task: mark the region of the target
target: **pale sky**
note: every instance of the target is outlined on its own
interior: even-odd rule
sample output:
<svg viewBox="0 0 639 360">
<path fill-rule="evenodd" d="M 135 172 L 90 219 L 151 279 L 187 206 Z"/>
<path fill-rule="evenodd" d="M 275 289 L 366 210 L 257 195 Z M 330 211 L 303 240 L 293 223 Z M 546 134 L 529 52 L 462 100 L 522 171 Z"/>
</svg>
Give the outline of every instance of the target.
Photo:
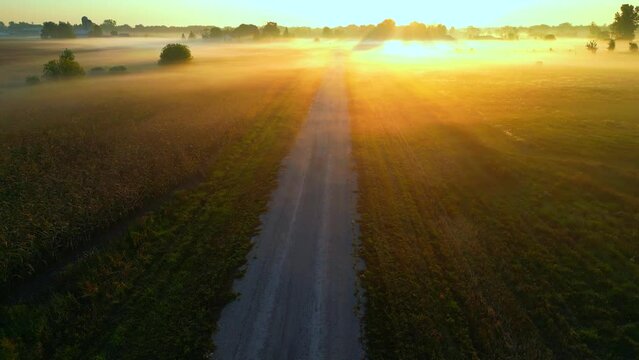
<svg viewBox="0 0 639 360">
<path fill-rule="evenodd" d="M 44 21 L 67 21 L 79 24 L 81 16 L 86 15 L 95 22 L 101 23 L 105 18 L 114 18 L 118 24 L 173 25 L 203 25 L 236 26 L 241 23 L 253 23 L 259 25 L 271 20 L 286 26 L 310 26 L 314 27 L 377 23 L 387 18 L 393 18 L 400 24 L 416 21 L 427 23 L 442 23 L 449 26 L 485 26 L 546 24 L 555 25 L 565 21 L 575 24 L 588 24 L 592 21 L 602 24 L 611 22 L 614 14 L 626 0 L 478 0 L 439 1 L 423 0 L 390 0 L 382 2 L 370 0 L 322 0 L 313 2 L 286 0 L 230 0 L 224 1 L 210 0 L 0 0 L 0 21 L 23 21 L 40 23 Z"/>
</svg>

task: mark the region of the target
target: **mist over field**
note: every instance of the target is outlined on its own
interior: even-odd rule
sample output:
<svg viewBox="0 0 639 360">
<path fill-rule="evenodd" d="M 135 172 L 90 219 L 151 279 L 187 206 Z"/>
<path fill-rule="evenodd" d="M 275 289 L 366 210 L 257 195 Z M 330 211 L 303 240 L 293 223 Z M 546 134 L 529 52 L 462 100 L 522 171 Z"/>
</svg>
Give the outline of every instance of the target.
<svg viewBox="0 0 639 360">
<path fill-rule="evenodd" d="M 389 19 L 377 24 L 317 28 L 243 24 L 237 27 L 121 25 L 109 19 L 97 24 L 83 16 L 81 23 L 0 23 L 0 333 L 0 359 L 146 359 L 150 358 L 279 359 L 639 359 L 639 124 L 637 117 L 639 54 L 634 38 L 639 9 L 624 5 L 611 25 L 553 25 L 452 28 L 415 22 L 399 25 Z"/>
</svg>

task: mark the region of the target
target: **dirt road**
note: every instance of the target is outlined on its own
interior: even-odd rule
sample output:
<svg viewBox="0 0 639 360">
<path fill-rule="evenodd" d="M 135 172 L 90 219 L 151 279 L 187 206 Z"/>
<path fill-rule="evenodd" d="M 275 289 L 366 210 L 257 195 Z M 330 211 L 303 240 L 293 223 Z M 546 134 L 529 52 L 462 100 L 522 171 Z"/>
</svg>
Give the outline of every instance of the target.
<svg viewBox="0 0 639 360">
<path fill-rule="evenodd" d="M 227 306 L 222 313 L 215 341 L 217 348 L 213 359 L 359 359 L 364 356 L 360 342 L 360 325 L 357 313 L 355 261 L 353 243 L 355 239 L 355 199 L 356 182 L 351 160 L 350 128 L 343 68 L 338 64 L 328 72 L 311 108 L 307 119 L 290 154 L 284 161 L 277 188 L 272 197 L 268 212 L 263 217 L 261 231 L 251 252 L 245 277 L 235 283 L 235 289 L 240 295 L 239 299 Z"/>
</svg>

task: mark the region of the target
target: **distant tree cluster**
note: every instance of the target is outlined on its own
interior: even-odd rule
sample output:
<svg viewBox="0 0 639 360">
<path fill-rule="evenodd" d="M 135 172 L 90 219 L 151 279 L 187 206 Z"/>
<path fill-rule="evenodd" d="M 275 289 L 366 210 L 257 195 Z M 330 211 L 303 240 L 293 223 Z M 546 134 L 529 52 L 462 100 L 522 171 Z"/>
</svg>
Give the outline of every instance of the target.
<svg viewBox="0 0 639 360">
<path fill-rule="evenodd" d="M 264 38 L 272 38 L 279 37 L 280 35 L 280 31 L 277 23 L 275 22 L 268 22 L 262 29 L 261 36 Z"/>
<path fill-rule="evenodd" d="M 223 37 L 224 36 L 224 32 L 221 28 L 214 26 L 212 28 L 206 29 L 202 32 L 202 37 L 205 39 L 219 39 Z"/>
<path fill-rule="evenodd" d="M 70 38 L 74 38 L 76 37 L 73 26 L 67 22 L 60 22 L 57 24 L 53 22 L 45 22 L 42 27 L 41 34 L 41 39 L 49 39 Z"/>
<path fill-rule="evenodd" d="M 231 32 L 231 36 L 234 38 L 251 38 L 255 39 L 259 38 L 260 33 L 259 29 L 256 25 L 250 24 L 242 24 L 236 28 Z"/>
<path fill-rule="evenodd" d="M 386 19 L 375 27 L 372 31 L 368 33 L 365 39 L 368 40 L 385 40 L 393 38 L 395 36 L 396 28 L 396 24 L 394 20 L 390 19 Z"/>
<path fill-rule="evenodd" d="M 606 30 L 606 29 L 607 28 L 598 26 L 595 22 L 592 22 L 589 28 L 590 34 L 592 38 L 597 39 L 603 40 L 610 39 L 611 35 L 610 31 Z"/>
<path fill-rule="evenodd" d="M 421 40 L 444 39 L 448 39 L 450 38 L 447 27 L 441 24 L 435 25 L 426 25 L 422 23 L 417 22 L 413 22 L 408 25 L 404 27 L 400 27 L 401 34 L 402 39 L 407 40 Z"/>
</svg>

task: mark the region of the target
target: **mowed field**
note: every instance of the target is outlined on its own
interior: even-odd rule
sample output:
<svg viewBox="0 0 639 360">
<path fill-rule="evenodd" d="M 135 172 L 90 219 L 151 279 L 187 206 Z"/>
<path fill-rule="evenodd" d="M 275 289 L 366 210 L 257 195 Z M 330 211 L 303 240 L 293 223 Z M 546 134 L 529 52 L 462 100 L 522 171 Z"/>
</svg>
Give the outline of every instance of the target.
<svg viewBox="0 0 639 360">
<path fill-rule="evenodd" d="M 81 40 L 62 42 L 0 42 L 17 55 L 15 59 L 3 58 L 0 125 L 0 269 L 3 299 L 0 311 L 0 358 L 199 358 L 211 350 L 211 340 L 220 308 L 233 298 L 231 282 L 238 274 L 274 185 L 277 171 L 307 113 L 324 70 L 327 51 L 321 47 L 305 48 L 303 44 L 190 44 L 195 58 L 189 65 L 159 68 L 156 64 L 162 44 L 157 40 L 145 42 L 116 40 L 99 47 Z M 88 76 L 84 79 L 27 87 L 14 81 L 14 73 L 39 72 L 42 65 L 65 48 L 76 49 L 76 58 L 87 70 L 94 66 L 126 65 L 129 74 L 114 76 Z M 130 220 L 131 229 L 124 236 L 108 236 L 113 223 Z M 153 200 L 160 203 L 140 218 L 133 218 L 133 212 Z M 94 250 L 92 242 L 106 232 L 107 240 Z M 54 267 L 60 268 L 43 281 L 37 278 Z M 68 254 L 77 255 L 65 263 Z"/>
<path fill-rule="evenodd" d="M 460 51 L 445 45 L 426 48 L 390 43 L 375 54 L 354 53 L 348 75 L 354 154 L 359 181 L 359 210 L 361 217 L 361 251 L 367 269 L 360 276 L 368 300 L 363 330 L 370 359 L 635 359 L 639 357 L 639 124 L 637 113 L 639 58 L 626 53 L 590 55 L 571 45 L 549 51 L 547 43 L 514 45 L 510 52 L 508 42 L 498 42 L 492 49 L 488 43 L 472 44 Z"/>
</svg>

